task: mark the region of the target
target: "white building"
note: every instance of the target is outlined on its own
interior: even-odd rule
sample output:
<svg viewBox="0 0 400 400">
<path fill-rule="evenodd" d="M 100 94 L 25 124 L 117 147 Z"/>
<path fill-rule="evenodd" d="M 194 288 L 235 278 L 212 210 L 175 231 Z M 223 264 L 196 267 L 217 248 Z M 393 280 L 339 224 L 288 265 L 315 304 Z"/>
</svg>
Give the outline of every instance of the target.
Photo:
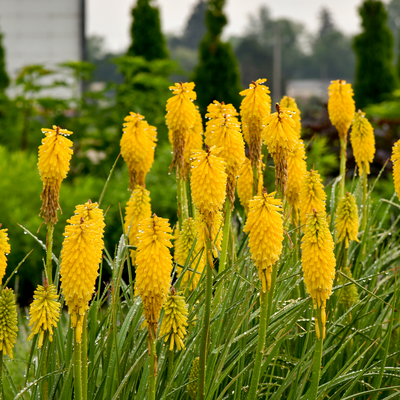
<svg viewBox="0 0 400 400">
<path fill-rule="evenodd" d="M 41 64 L 50 69 L 61 62 L 83 60 L 85 55 L 85 5 L 84 0 L 0 0 L 0 31 L 3 35 L 3 45 L 6 55 L 6 69 L 11 79 L 15 78 L 25 65 Z M 56 93 L 59 95 L 69 96 L 65 89 L 62 93 Z"/>
</svg>

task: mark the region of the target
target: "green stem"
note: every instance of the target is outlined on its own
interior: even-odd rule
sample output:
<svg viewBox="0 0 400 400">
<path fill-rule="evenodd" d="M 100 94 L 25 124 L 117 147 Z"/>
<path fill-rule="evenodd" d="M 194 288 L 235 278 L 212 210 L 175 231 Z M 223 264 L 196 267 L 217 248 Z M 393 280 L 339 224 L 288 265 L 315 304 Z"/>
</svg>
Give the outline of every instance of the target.
<svg viewBox="0 0 400 400">
<path fill-rule="evenodd" d="M 181 177 L 177 171 L 176 178 L 177 186 L 178 208 L 178 216 L 180 227 L 182 227 L 182 224 L 184 220 L 188 218 L 189 214 L 187 195 L 187 193 L 186 182 L 185 177 Z"/>
<path fill-rule="evenodd" d="M 258 193 L 258 171 L 257 167 L 253 167 L 253 196 L 257 195 Z"/>
<path fill-rule="evenodd" d="M 149 377 L 149 400 L 155 400 L 156 396 L 156 387 L 157 367 L 156 344 L 156 329 L 153 328 L 155 327 L 149 327 L 152 331 L 152 333 L 149 332 L 150 338 L 149 337 L 150 343 L 150 350 Z"/>
<path fill-rule="evenodd" d="M 87 400 L 88 392 L 88 373 L 87 350 L 87 314 L 85 314 L 83 325 L 82 335 L 81 352 L 81 363 L 82 369 L 81 373 L 82 379 L 82 398 L 83 400 Z"/>
<path fill-rule="evenodd" d="M 52 256 L 53 240 L 54 226 L 50 221 L 47 225 L 46 251 L 46 263 L 47 277 L 49 285 L 53 284 L 52 283 Z"/>
<path fill-rule="evenodd" d="M 3 358 L 3 351 L 0 351 L 0 400 L 3 400 L 4 396 L 3 395 L 3 380 L 2 376 Z"/>
<path fill-rule="evenodd" d="M 363 208 L 362 213 L 362 221 L 361 230 L 365 232 L 365 231 L 367 224 L 367 198 L 368 184 L 368 180 L 367 175 L 365 167 L 363 171 L 362 182 L 363 186 L 362 205 Z"/>
<path fill-rule="evenodd" d="M 311 385 L 309 391 L 310 396 L 306 398 L 310 400 L 317 400 L 317 395 L 319 384 L 320 373 L 322 356 L 323 343 L 322 332 L 321 314 L 321 310 L 319 307 L 317 310 L 318 317 L 318 321 L 315 322 L 318 323 L 320 334 L 320 338 L 317 337 L 315 346 L 313 366 L 312 379 Z"/>
<path fill-rule="evenodd" d="M 349 250 L 348 247 L 345 246 L 345 243 L 343 243 L 343 248 L 344 246 L 343 253 L 341 266 L 341 270 L 344 271 L 344 269 L 347 265 L 348 255 Z"/>
<path fill-rule="evenodd" d="M 75 400 L 83 400 L 82 393 L 82 373 L 81 375 L 82 369 L 82 365 L 81 353 L 82 355 L 81 347 L 81 343 L 78 343 L 76 339 L 76 327 L 74 330 L 74 382 L 75 396 Z"/>
<path fill-rule="evenodd" d="M 167 378 L 167 382 L 170 383 L 170 381 L 172 378 L 174 367 L 174 351 L 172 350 L 168 350 L 168 363 Z"/>
<path fill-rule="evenodd" d="M 341 136 L 340 141 L 341 150 L 340 153 L 340 174 L 342 178 L 340 183 L 339 190 L 339 198 L 343 197 L 345 193 L 345 184 L 346 164 L 346 155 L 347 143 L 347 139 Z"/>
<path fill-rule="evenodd" d="M 204 386 L 206 369 L 207 347 L 208 340 L 210 319 L 211 309 L 212 287 L 213 278 L 212 263 L 212 252 L 211 241 L 209 233 L 211 230 L 207 227 L 206 243 L 207 257 L 207 275 L 206 288 L 205 307 L 201 340 L 199 367 L 200 368 L 198 387 L 198 399 L 203 400 L 205 393 L 205 388 Z"/>
<path fill-rule="evenodd" d="M 229 197 L 227 197 L 225 204 L 225 218 L 223 234 L 223 240 L 221 250 L 221 256 L 219 264 L 219 272 L 221 272 L 225 270 L 226 260 L 228 253 L 228 244 L 230 239 L 231 221 L 232 209 L 232 205 Z"/>
<path fill-rule="evenodd" d="M 275 285 L 276 283 L 278 266 L 279 261 L 272 267 L 271 282 L 271 287 L 268 293 L 268 307 L 267 322 L 267 326 L 269 325 L 270 317 L 272 313 L 272 307 L 274 292 Z"/>
<path fill-rule="evenodd" d="M 260 377 L 261 367 L 264 350 L 268 317 L 269 301 L 269 292 L 263 292 L 261 288 L 260 293 L 260 301 L 261 305 L 259 327 L 258 340 L 256 356 L 253 371 L 249 393 L 247 399 L 251 400 L 255 400 L 257 396 L 257 391 Z"/>
</svg>

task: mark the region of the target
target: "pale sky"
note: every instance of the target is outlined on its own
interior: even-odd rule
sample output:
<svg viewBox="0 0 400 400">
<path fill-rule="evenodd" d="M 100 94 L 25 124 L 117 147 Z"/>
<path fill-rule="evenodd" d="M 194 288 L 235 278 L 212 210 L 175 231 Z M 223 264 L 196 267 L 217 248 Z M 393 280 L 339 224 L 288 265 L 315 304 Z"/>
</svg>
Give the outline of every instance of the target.
<svg viewBox="0 0 400 400">
<path fill-rule="evenodd" d="M 305 24 L 308 30 L 314 33 L 317 29 L 319 22 L 318 16 L 321 8 L 326 7 L 331 11 L 336 25 L 344 32 L 354 34 L 360 30 L 360 19 L 357 9 L 363 0 L 226 0 L 225 10 L 229 22 L 224 31 L 224 36 L 241 34 L 248 24 L 249 15 L 256 14 L 262 4 L 268 7 L 273 18 L 285 17 Z M 131 9 L 137 0 L 86 0 L 87 26 L 87 35 L 99 35 L 104 37 L 107 50 L 116 51 L 126 50 L 130 42 L 129 32 L 131 21 Z M 193 7 L 198 0 L 155 0 L 160 9 L 162 29 L 164 33 L 180 33 L 184 27 Z"/>
</svg>

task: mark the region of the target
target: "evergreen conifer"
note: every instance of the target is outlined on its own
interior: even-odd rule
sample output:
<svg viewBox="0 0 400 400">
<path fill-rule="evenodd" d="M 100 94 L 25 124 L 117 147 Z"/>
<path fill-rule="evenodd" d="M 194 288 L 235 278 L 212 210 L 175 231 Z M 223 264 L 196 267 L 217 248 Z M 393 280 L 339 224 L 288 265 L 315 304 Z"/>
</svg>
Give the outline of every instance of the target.
<svg viewBox="0 0 400 400">
<path fill-rule="evenodd" d="M 0 93 L 3 93 L 10 83 L 8 75 L 5 68 L 5 54 L 4 49 L 2 45 L 2 36 L 0 33 Z"/>
</svg>

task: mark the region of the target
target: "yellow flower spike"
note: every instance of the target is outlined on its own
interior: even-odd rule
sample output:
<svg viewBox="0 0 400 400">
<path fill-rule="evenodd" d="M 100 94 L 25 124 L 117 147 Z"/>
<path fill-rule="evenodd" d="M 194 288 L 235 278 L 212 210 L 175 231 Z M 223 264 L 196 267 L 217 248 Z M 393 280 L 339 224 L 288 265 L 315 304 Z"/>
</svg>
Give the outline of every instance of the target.
<svg viewBox="0 0 400 400">
<path fill-rule="evenodd" d="M 266 81 L 266 79 L 258 79 L 257 81 L 250 84 L 248 89 L 241 91 L 240 95 L 245 96 L 242 101 L 240 109 L 242 118 L 243 131 L 245 139 L 249 146 L 250 155 L 249 156 L 253 167 L 257 167 L 257 163 L 261 158 L 261 154 L 263 123 L 264 125 L 263 119 L 271 113 L 271 99 L 269 95 L 270 92 L 267 86 L 263 85 Z"/>
<path fill-rule="evenodd" d="M 57 210 L 60 209 L 59 200 L 59 193 L 62 181 L 65 179 L 70 168 L 70 162 L 73 152 L 72 147 L 74 143 L 66 137 L 72 134 L 72 132 L 53 125 L 53 129 L 41 129 L 45 136 L 42 140 L 42 144 L 39 148 L 39 152 L 38 167 L 41 179 L 43 183 L 43 190 L 41 195 L 42 205 L 41 210 L 39 215 L 45 219 L 45 223 L 50 223 L 54 224 L 58 222 Z"/>
<path fill-rule="evenodd" d="M 0 286 L 1 285 L 6 271 L 7 263 L 7 256 L 11 251 L 11 247 L 9 243 L 8 232 L 7 234 L 8 229 L 0 229 Z M 0 224 L 0 228 L 1 228 L 2 224 Z"/>
<path fill-rule="evenodd" d="M 347 139 L 347 134 L 354 116 L 355 110 L 355 103 L 353 97 L 354 94 L 351 85 L 344 80 L 332 81 L 328 89 L 329 96 L 328 107 L 329 118 L 338 131 L 339 137 Z"/>
<path fill-rule="evenodd" d="M 190 373 L 189 380 L 191 382 L 187 385 L 187 389 L 190 396 L 192 400 L 195 400 L 197 396 L 198 383 L 199 373 L 199 357 L 197 357 L 193 360 L 192 367 Z"/>
<path fill-rule="evenodd" d="M 349 246 L 349 242 L 352 240 L 359 242 L 357 236 L 359 229 L 359 224 L 358 209 L 355 196 L 352 194 L 347 192 L 344 197 L 340 198 L 336 214 L 336 218 L 335 225 L 338 235 L 337 242 L 345 241 L 345 247 L 348 248 Z"/>
<path fill-rule="evenodd" d="M 57 327 L 57 323 L 59 319 L 60 303 L 57 301 L 59 297 L 56 287 L 53 285 L 49 286 L 46 278 L 43 286 L 39 285 L 38 286 L 34 293 L 34 300 L 31 305 L 29 310 L 30 318 L 29 326 L 32 326 L 30 335 L 27 340 L 31 340 L 36 334 L 40 333 L 38 347 L 41 348 L 43 344 L 44 335 L 47 330 L 49 334 L 49 340 L 53 341 L 53 327 Z"/>
<path fill-rule="evenodd" d="M 208 228 L 207 226 L 208 222 L 207 217 L 202 214 L 201 212 L 197 212 L 196 215 L 195 223 L 197 234 L 196 250 L 196 254 L 200 252 L 204 248 L 203 255 L 204 261 L 202 260 L 199 265 L 205 265 L 206 259 L 206 246 L 207 232 Z M 211 240 L 213 255 L 216 259 L 218 256 L 218 251 L 221 251 L 222 242 L 223 238 L 223 228 L 224 228 L 222 212 L 221 211 L 214 215 L 213 222 L 211 226 Z M 211 262 L 210 265 L 214 265 Z"/>
<path fill-rule="evenodd" d="M 247 215 L 248 209 L 249 202 L 253 196 L 253 172 L 250 159 L 246 157 L 244 163 L 241 168 L 239 172 L 239 176 L 237 182 L 237 191 L 240 202 L 244 208 Z"/>
<path fill-rule="evenodd" d="M 124 226 L 126 235 L 129 233 L 129 244 L 133 246 L 137 246 L 138 242 L 138 237 L 139 225 L 142 220 L 151 217 L 150 192 L 141 186 L 137 186 L 135 190 L 132 193 L 128 202 L 127 203 L 125 211 L 125 219 Z M 134 255 L 136 253 L 133 249 L 130 254 Z"/>
<path fill-rule="evenodd" d="M 13 359 L 13 349 L 15 345 L 18 329 L 18 321 L 15 297 L 13 290 L 9 288 L 4 288 L 0 293 L 0 350 L 4 354 L 8 354 L 11 359 Z"/>
<path fill-rule="evenodd" d="M 259 271 L 259 276 L 262 283 L 262 288 L 263 292 L 270 291 L 272 267 L 278 260 L 282 251 L 283 231 L 282 204 L 281 200 L 274 198 L 275 192 L 267 194 L 265 188 L 262 196 L 256 196 L 250 201 L 248 214 L 246 223 L 243 231 L 249 234 L 249 246 L 252 258 Z"/>
<path fill-rule="evenodd" d="M 187 259 L 191 269 L 196 270 L 196 272 L 186 271 L 181 282 L 182 287 L 185 288 L 190 282 L 190 290 L 193 291 L 197 286 L 205 266 L 205 259 L 204 255 L 199 259 L 199 253 L 201 250 L 201 243 L 197 242 L 195 248 L 192 252 L 190 259 L 188 261 L 188 257 L 193 246 L 193 244 L 197 236 L 196 221 L 189 217 L 183 221 L 181 230 L 175 244 L 175 249 L 174 258 L 176 263 L 185 266 Z M 178 266 L 177 270 L 179 276 L 182 272 L 182 268 Z"/>
<path fill-rule="evenodd" d="M 352 283 L 350 285 L 350 281 L 342 275 L 340 273 L 339 277 L 338 284 L 343 285 L 348 284 L 340 290 L 339 304 L 344 304 L 348 309 L 349 308 L 358 301 L 358 293 L 356 285 Z M 343 273 L 349 278 L 353 279 L 353 276 L 349 267 L 347 266 L 343 268 Z"/>
<path fill-rule="evenodd" d="M 214 100 L 207 108 L 207 112 L 204 116 L 211 119 L 214 119 L 223 118 L 225 114 L 229 117 L 236 117 L 239 115 L 235 108 L 232 104 L 226 104 L 223 102 L 219 103 L 218 101 Z M 211 122 L 209 121 L 208 120 L 207 125 Z"/>
<path fill-rule="evenodd" d="M 65 229 L 64 238 L 61 255 L 61 267 L 60 271 L 61 279 L 61 287 L 69 313 L 71 316 L 71 325 L 76 331 L 77 343 L 81 341 L 82 328 L 85 314 L 89 307 L 89 303 L 93 294 L 98 273 L 99 265 L 102 260 L 102 253 L 104 246 L 103 237 L 105 224 L 104 221 L 103 211 L 99 208 L 97 203 L 91 203 L 90 201 L 84 205 L 76 205 L 75 214 L 68 220 L 68 224 Z"/>
<path fill-rule="evenodd" d="M 336 262 L 333 250 L 334 246 L 333 240 L 325 216 L 325 212 L 313 212 L 308 216 L 305 232 L 301 246 L 302 252 L 302 267 L 307 291 L 313 299 L 314 308 L 326 308 L 326 303 L 332 292 L 333 281 L 335 276 L 335 268 Z M 321 322 L 324 322 L 323 317 Z"/>
<path fill-rule="evenodd" d="M 301 224 L 304 225 L 306 224 L 308 215 L 312 213 L 314 209 L 318 212 L 325 212 L 325 204 L 326 196 L 320 175 L 319 175 L 318 171 L 311 170 L 305 174 L 301 188 L 300 197 L 300 216 Z"/>
<path fill-rule="evenodd" d="M 173 352 L 175 345 L 179 351 L 185 348 L 183 340 L 187 333 L 186 328 L 188 325 L 187 318 L 188 314 L 187 305 L 181 291 L 176 294 L 175 288 L 172 287 L 167 299 L 163 306 L 164 314 L 160 329 L 160 336 L 166 335 L 165 342 L 170 342 L 169 350 Z"/>
<path fill-rule="evenodd" d="M 221 210 L 225 200 L 226 194 L 226 189 L 227 175 L 225 171 L 226 162 L 221 158 L 214 155 L 222 150 L 214 147 L 210 149 L 206 145 L 206 151 L 192 151 L 192 165 L 191 182 L 192 198 L 196 207 L 203 215 L 207 219 L 207 223 L 211 226 L 216 214 Z"/>
<path fill-rule="evenodd" d="M 375 153 L 375 139 L 373 127 L 365 116 L 365 114 L 360 110 L 354 114 L 354 118 L 352 122 L 352 127 L 350 139 L 354 156 L 358 166 L 361 177 L 364 167 L 367 174 L 370 174 L 370 165 L 373 161 Z"/>
<path fill-rule="evenodd" d="M 392 157 L 391 159 L 393 163 L 393 177 L 395 189 L 398 198 L 400 198 L 400 140 L 398 140 L 394 145 L 392 151 Z"/>
<path fill-rule="evenodd" d="M 304 144 L 301 138 L 298 143 L 293 150 L 289 153 L 288 160 L 288 175 L 286 193 L 286 198 L 289 205 L 293 208 L 292 215 L 292 220 L 298 222 L 298 212 L 300 205 L 300 194 L 304 178 L 307 172 L 306 157 L 305 153 Z"/>
<path fill-rule="evenodd" d="M 140 223 L 138 236 L 139 240 L 137 248 L 136 263 L 137 264 L 136 273 L 135 291 L 142 299 L 145 317 L 148 328 L 153 335 L 155 335 L 161 309 L 167 297 L 171 282 L 172 262 L 172 257 L 169 250 L 172 246 L 171 241 L 173 239 L 172 230 L 167 219 L 157 217 L 155 214 L 150 218 L 145 219 Z"/>
<path fill-rule="evenodd" d="M 183 175 L 185 172 L 185 151 L 190 133 L 190 130 L 198 123 L 199 113 L 193 102 L 196 98 L 196 94 L 193 89 L 195 85 L 192 81 L 189 83 L 175 83 L 175 85 L 169 87 L 174 96 L 167 100 L 166 111 L 166 123 L 170 132 L 169 136 L 172 141 L 173 153 L 173 158 L 171 168 L 175 166 L 179 175 Z"/>
<path fill-rule="evenodd" d="M 274 159 L 275 167 L 276 187 L 280 189 L 283 194 L 285 193 L 287 180 L 288 158 L 289 154 L 298 144 L 300 138 L 296 130 L 296 124 L 293 118 L 293 112 L 288 109 L 282 109 L 278 103 L 276 105 L 276 112 L 264 118 L 265 129 L 263 132 L 263 139 L 268 148 L 268 150 Z"/>
<path fill-rule="evenodd" d="M 243 137 L 240 131 L 240 123 L 236 117 L 225 114 L 212 119 L 208 122 L 205 134 L 205 143 L 210 147 L 214 146 L 221 149 L 219 156 L 226 161 L 227 185 L 226 190 L 232 204 L 234 204 L 235 198 L 236 179 L 240 169 L 245 159 L 245 153 Z"/>
<path fill-rule="evenodd" d="M 295 128 L 296 132 L 300 138 L 301 133 L 301 113 L 297 105 L 295 98 L 293 98 L 289 96 L 283 96 L 283 97 L 279 103 L 282 108 L 287 109 L 288 109 L 293 112 L 292 116 L 296 124 Z"/>
<path fill-rule="evenodd" d="M 146 175 L 149 171 L 154 161 L 154 154 L 157 138 L 156 128 L 150 125 L 145 121 L 143 116 L 137 113 L 130 112 L 130 115 L 124 118 L 125 123 L 123 125 L 123 134 L 120 141 L 121 153 L 127 165 L 130 179 L 129 187 L 132 191 L 137 184 L 143 186 L 144 184 Z"/>
</svg>

